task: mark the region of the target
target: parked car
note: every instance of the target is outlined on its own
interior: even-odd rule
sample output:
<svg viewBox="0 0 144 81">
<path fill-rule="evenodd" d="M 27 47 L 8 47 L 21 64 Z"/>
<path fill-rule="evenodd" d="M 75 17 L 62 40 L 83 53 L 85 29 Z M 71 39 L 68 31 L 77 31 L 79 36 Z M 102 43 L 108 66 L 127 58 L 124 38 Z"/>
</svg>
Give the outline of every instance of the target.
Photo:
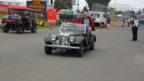
<svg viewBox="0 0 144 81">
<path fill-rule="evenodd" d="M 7 6 L 7 7 L 9 10 L 8 14 L 3 19 L 2 17 L 2 22 L 4 25 L 3 32 L 6 33 L 7 33 L 11 30 L 18 32 L 16 33 L 21 33 L 25 31 L 25 30 L 29 30 L 33 33 L 36 33 L 36 26 L 35 15 L 33 9 L 27 7 L 17 6 Z"/>
<path fill-rule="evenodd" d="M 74 51 L 76 54 L 76 56 L 81 57 L 82 57 L 85 50 L 94 50 L 96 40 L 96 36 L 93 34 L 92 34 L 91 30 L 87 29 L 83 24 L 65 23 L 66 24 L 62 24 L 59 31 L 60 31 L 59 35 L 57 35 L 57 36 L 50 33 L 46 37 L 44 40 L 45 42 L 45 53 L 48 54 L 52 54 L 52 50 L 61 49 L 66 49 L 68 53 L 69 52 Z"/>
<path fill-rule="evenodd" d="M 91 11 L 90 13 L 93 17 L 95 21 L 94 20 L 95 26 L 107 27 L 106 26 L 107 21 L 105 12 L 99 12 Z"/>
</svg>

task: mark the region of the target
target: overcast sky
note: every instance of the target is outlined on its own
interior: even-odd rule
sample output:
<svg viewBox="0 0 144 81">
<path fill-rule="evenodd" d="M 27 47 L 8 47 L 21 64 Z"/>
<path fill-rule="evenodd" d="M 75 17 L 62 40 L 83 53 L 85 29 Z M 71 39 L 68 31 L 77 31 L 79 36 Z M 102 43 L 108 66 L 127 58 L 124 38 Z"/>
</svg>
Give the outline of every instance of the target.
<svg viewBox="0 0 144 81">
<path fill-rule="evenodd" d="M 111 7 L 112 7 L 122 10 L 126 10 L 137 9 L 138 10 L 140 8 L 144 8 L 144 0 L 111 0 L 110 4 L 108 5 Z M 24 2 L 27 0 L 0 0 L 1 1 L 15 2 L 16 1 L 20 2 Z M 86 5 L 87 5 L 85 1 L 86 0 L 80 0 L 80 8 L 81 8 Z"/>
<path fill-rule="evenodd" d="M 111 0 L 110 5 L 112 7 L 124 10 L 133 9 L 137 9 L 138 10 L 140 8 L 144 8 L 144 0 Z M 115 5 L 116 5 L 116 6 L 115 7 Z"/>
</svg>

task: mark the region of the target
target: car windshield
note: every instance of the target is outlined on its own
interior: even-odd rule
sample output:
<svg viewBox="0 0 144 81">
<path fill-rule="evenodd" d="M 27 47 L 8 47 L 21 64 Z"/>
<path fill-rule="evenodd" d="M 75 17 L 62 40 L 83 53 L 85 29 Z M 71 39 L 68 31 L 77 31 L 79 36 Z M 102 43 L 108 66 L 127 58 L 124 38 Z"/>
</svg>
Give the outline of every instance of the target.
<svg viewBox="0 0 144 81">
<path fill-rule="evenodd" d="M 63 24 L 61 30 L 63 32 L 75 32 L 80 33 L 84 32 L 84 25 L 82 24 L 76 24 L 70 23 L 72 24 Z"/>
<path fill-rule="evenodd" d="M 9 17 L 9 19 L 20 19 L 20 16 L 19 16 L 15 14 L 11 14 L 7 17 Z"/>
</svg>

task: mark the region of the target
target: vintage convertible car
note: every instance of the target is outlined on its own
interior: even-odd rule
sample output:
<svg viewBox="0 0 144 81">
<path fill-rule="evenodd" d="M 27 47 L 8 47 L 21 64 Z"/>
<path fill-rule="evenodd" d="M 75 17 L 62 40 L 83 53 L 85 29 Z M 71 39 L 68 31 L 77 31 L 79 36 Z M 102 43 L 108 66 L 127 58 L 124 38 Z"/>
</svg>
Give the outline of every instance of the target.
<svg viewBox="0 0 144 81">
<path fill-rule="evenodd" d="M 76 52 L 74 54 L 79 57 L 82 57 L 85 50 L 94 50 L 96 40 L 96 36 L 93 34 L 92 34 L 91 30 L 87 29 L 83 24 L 66 23 L 64 24 L 62 24 L 60 28 L 60 32 L 58 36 L 54 35 L 50 33 L 48 34 L 44 40 L 45 42 L 45 53 L 47 54 L 51 54 L 52 52 L 52 50 L 62 49 L 66 49 L 66 51 L 70 52 L 74 52 L 72 51 Z"/>
<path fill-rule="evenodd" d="M 15 31 L 20 34 L 21 33 L 23 33 L 25 31 L 31 31 L 32 33 L 36 33 L 37 29 L 36 31 L 36 26 L 35 11 L 33 9 L 26 7 L 23 6 L 9 5 L 0 4 L 0 8 L 2 8 L 6 9 L 6 12 L 4 13 L 8 14 L 6 16 L 2 18 L 2 23 L 4 26 L 3 31 L 4 33 L 8 33 L 10 30 Z"/>
</svg>

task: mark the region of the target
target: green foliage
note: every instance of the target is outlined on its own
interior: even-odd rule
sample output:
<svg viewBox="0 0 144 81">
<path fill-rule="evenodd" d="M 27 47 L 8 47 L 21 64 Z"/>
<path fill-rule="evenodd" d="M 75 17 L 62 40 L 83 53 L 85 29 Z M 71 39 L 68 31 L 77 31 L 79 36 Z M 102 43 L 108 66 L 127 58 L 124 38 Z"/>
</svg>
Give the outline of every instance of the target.
<svg viewBox="0 0 144 81">
<path fill-rule="evenodd" d="M 109 0 L 86 0 L 88 3 L 89 4 L 95 3 L 99 3 L 105 5 L 109 5 L 107 4 L 111 1 Z"/>
<path fill-rule="evenodd" d="M 54 7 L 59 10 L 64 9 L 71 9 L 72 7 L 72 0 L 55 0 L 55 2 Z"/>
<path fill-rule="evenodd" d="M 5 14 L 0 14 L 0 19 L 4 17 L 5 16 L 7 15 Z"/>
<path fill-rule="evenodd" d="M 4 25 L 0 24 L 0 30 L 4 28 Z"/>
</svg>

